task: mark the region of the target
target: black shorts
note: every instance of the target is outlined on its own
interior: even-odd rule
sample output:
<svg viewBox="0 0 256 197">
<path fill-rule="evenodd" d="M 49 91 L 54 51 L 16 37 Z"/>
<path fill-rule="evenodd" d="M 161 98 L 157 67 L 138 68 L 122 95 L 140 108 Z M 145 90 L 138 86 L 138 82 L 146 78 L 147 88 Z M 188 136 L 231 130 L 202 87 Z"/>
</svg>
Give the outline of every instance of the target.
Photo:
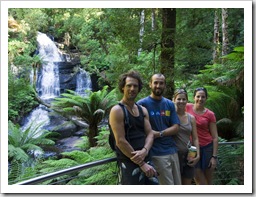
<svg viewBox="0 0 256 197">
<path fill-rule="evenodd" d="M 140 168 L 139 166 L 128 160 L 121 160 L 123 161 L 118 161 L 118 165 L 120 170 L 121 176 L 121 185 L 159 185 L 158 180 L 156 177 L 148 178 Z"/>
<path fill-rule="evenodd" d="M 188 163 L 187 156 L 187 152 L 185 153 L 178 152 L 179 158 L 180 167 L 181 175 L 182 177 L 190 179 L 194 178 L 195 168 L 193 167 L 188 166 L 187 163 Z"/>
</svg>

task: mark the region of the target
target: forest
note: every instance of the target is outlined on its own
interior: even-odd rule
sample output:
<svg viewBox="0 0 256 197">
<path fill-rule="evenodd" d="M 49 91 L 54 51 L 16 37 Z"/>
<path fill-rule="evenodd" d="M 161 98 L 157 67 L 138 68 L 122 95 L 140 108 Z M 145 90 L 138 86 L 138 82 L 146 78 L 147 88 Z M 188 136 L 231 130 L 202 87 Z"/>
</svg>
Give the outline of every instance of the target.
<svg viewBox="0 0 256 197">
<path fill-rule="evenodd" d="M 107 138 L 109 131 L 105 124 L 111 107 L 122 97 L 117 88 L 117 80 L 119 75 L 132 69 L 139 71 L 143 79 L 144 86 L 137 99 L 147 96 L 150 92 L 148 84 L 151 75 L 155 73 L 161 73 L 166 76 L 167 86 L 165 97 L 171 99 L 176 88 L 185 88 L 189 94 L 189 102 L 193 102 L 193 90 L 198 87 L 206 87 L 209 95 L 207 102 L 207 108 L 211 109 L 216 114 L 219 138 L 219 142 L 234 141 L 243 141 L 244 135 L 244 9 L 239 8 L 76 8 L 10 8 L 8 12 L 8 143 L 9 185 L 14 183 L 61 169 L 99 159 L 107 158 L 115 155 L 108 146 Z M 78 67 L 83 69 L 94 77 L 94 88 L 88 91 L 88 96 L 80 96 L 70 89 L 66 89 L 50 103 L 42 99 L 36 86 L 37 80 L 35 75 L 40 69 L 45 61 L 38 54 L 38 45 L 37 40 L 38 32 L 44 33 L 54 41 L 60 52 L 77 64 L 70 74 L 74 75 L 79 71 Z M 60 155 L 48 158 L 36 156 L 36 150 L 43 152 L 53 148 L 59 134 L 45 129 L 39 136 L 37 128 L 41 128 L 41 124 L 33 125 L 22 131 L 22 125 L 25 117 L 40 104 L 44 105 L 50 111 L 63 117 L 79 127 L 86 129 L 78 150 L 60 153 Z M 112 184 L 116 181 L 111 173 L 115 167 L 110 165 L 109 169 L 97 176 L 89 170 L 81 171 L 88 179 L 77 178 L 64 184 Z M 239 179 L 215 184 L 242 184 Z M 243 152 L 243 147 L 238 150 L 230 149 L 230 154 Z M 109 177 L 107 182 L 102 182 L 101 177 Z M 43 184 L 52 184 L 55 179 Z M 35 76 L 30 77 L 33 70 Z"/>
</svg>

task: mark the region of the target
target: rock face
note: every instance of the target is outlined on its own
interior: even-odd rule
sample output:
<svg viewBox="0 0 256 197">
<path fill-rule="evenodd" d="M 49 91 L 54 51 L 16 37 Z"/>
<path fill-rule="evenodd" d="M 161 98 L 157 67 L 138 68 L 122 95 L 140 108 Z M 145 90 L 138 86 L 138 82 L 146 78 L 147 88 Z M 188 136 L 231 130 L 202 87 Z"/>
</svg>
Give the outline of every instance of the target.
<svg viewBox="0 0 256 197">
<path fill-rule="evenodd" d="M 44 128 L 45 129 L 51 131 L 55 131 L 53 132 L 59 133 L 60 136 L 57 138 L 64 138 L 69 137 L 74 135 L 74 134 L 78 129 L 78 127 L 74 124 L 73 123 L 66 120 L 63 117 L 59 116 L 49 116 L 50 119 L 49 124 L 45 125 Z"/>
<path fill-rule="evenodd" d="M 59 70 L 59 75 L 60 89 L 60 93 L 64 93 L 67 89 L 75 91 L 75 90 L 77 86 L 77 75 L 74 70 L 75 70 L 75 68 L 80 66 L 80 62 L 76 61 L 64 62 L 58 62 Z M 95 74 L 93 74 L 89 77 L 91 77 L 91 90 L 94 91 L 98 91 L 99 89 L 98 82 L 98 76 Z"/>
<path fill-rule="evenodd" d="M 65 93 L 63 92 L 67 89 L 75 91 L 76 87 L 76 76 L 74 72 L 74 68 L 77 66 L 77 62 L 60 62 L 58 63 L 59 69 L 59 75 L 60 89 L 60 93 Z"/>
<path fill-rule="evenodd" d="M 75 150 L 80 150 L 80 148 L 78 146 L 79 143 L 82 143 L 83 139 L 77 136 L 73 136 L 71 137 L 62 139 L 58 141 L 57 142 L 56 144 L 59 149 L 60 152 L 69 152 Z"/>
</svg>

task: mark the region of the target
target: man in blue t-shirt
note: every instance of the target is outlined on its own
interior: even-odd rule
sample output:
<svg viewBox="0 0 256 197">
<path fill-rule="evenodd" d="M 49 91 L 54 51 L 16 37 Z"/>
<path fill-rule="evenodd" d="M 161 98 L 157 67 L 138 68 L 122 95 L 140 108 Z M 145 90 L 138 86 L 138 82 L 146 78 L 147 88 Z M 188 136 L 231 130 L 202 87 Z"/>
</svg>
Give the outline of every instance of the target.
<svg viewBox="0 0 256 197">
<path fill-rule="evenodd" d="M 176 144 L 172 136 L 178 132 L 180 122 L 176 112 L 174 103 L 170 100 L 162 96 L 166 87 L 166 83 L 164 75 L 160 74 L 154 74 L 151 78 L 150 84 L 151 92 L 150 96 L 144 98 L 138 101 L 137 103 L 147 108 L 151 125 L 154 135 L 154 141 L 153 145 L 151 149 L 152 161 L 155 167 L 159 174 L 158 178 L 161 185 L 181 185 L 181 179 L 179 163 Z"/>
</svg>

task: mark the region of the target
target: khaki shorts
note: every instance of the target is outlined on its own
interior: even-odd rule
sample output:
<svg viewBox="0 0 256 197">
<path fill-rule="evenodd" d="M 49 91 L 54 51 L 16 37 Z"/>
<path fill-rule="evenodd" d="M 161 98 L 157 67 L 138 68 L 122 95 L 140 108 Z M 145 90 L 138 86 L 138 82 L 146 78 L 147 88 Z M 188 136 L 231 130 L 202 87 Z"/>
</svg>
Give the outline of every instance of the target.
<svg viewBox="0 0 256 197">
<path fill-rule="evenodd" d="M 160 186 L 161 185 L 181 185 L 181 179 L 179 161 L 178 155 L 176 152 L 175 154 L 171 154 L 162 156 L 152 156 L 152 161 L 154 166 L 156 170 L 159 174 L 158 178 Z"/>
</svg>

